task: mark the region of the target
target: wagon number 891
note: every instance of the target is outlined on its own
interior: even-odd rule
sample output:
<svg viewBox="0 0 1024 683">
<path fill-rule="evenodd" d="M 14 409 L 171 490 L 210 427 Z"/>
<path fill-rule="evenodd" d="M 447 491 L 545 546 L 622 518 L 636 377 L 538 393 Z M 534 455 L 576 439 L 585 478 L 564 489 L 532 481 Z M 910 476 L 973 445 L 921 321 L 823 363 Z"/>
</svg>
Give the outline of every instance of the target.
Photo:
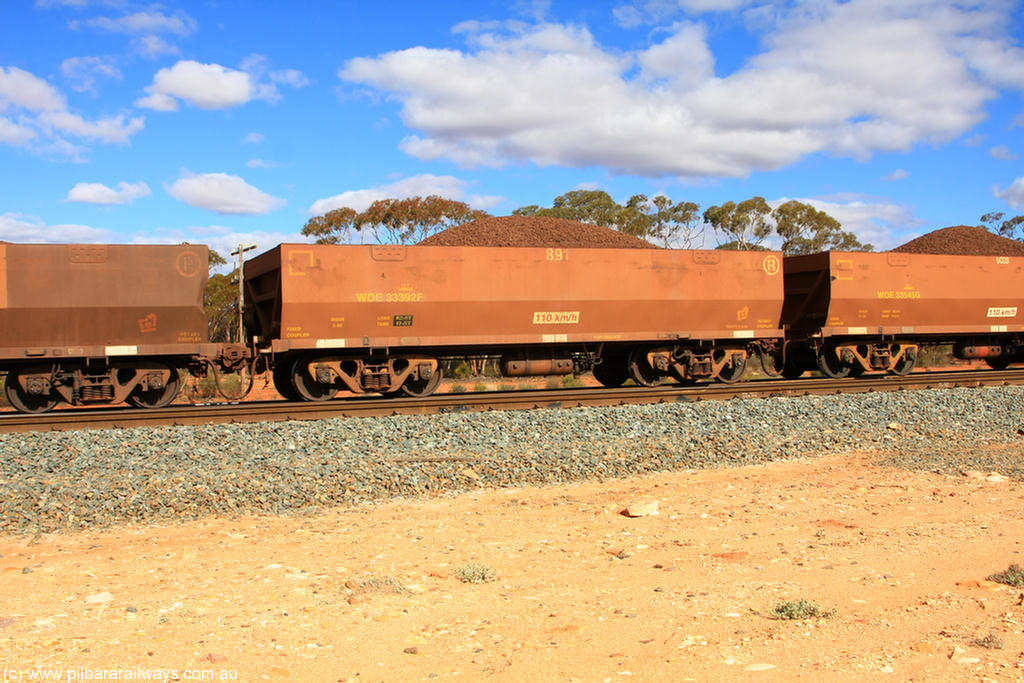
<svg viewBox="0 0 1024 683">
<path fill-rule="evenodd" d="M 568 260 L 568 251 L 558 248 L 548 248 L 546 251 L 546 261 L 561 261 Z"/>
</svg>

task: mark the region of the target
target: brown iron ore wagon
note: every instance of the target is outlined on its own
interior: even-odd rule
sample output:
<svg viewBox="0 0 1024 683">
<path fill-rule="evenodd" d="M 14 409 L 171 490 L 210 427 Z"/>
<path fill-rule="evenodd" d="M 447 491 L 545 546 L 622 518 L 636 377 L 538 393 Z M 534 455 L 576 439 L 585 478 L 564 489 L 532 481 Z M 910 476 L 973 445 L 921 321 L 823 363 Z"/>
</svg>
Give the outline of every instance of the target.
<svg viewBox="0 0 1024 683">
<path fill-rule="evenodd" d="M 436 390 L 441 376 L 439 360 L 452 356 L 499 355 L 502 374 L 513 377 L 580 372 L 590 369 L 601 383 L 615 387 L 630 378 L 643 385 L 654 385 L 664 378 L 738 380 L 752 356 L 779 355 L 783 337 L 779 324 L 783 300 L 782 256 L 777 252 L 690 251 L 651 249 L 621 249 L 282 244 L 245 263 L 247 328 L 273 368 L 275 385 L 287 397 L 318 401 L 333 397 L 339 390 L 426 395 Z"/>
<path fill-rule="evenodd" d="M 952 343 L 954 355 L 962 359 L 985 359 L 991 367 L 1002 368 L 1019 358 L 1024 344 L 1024 257 L 946 255 L 903 253 L 830 252 L 785 258 L 785 304 L 782 317 L 788 340 L 785 375 L 795 377 L 814 368 L 829 376 L 838 377 L 874 370 L 904 375 L 914 367 L 922 345 Z"/>
<path fill-rule="evenodd" d="M 0 371 L 6 372 L 6 397 L 21 412 L 43 412 L 62 402 L 76 405 L 125 401 L 137 407 L 158 407 L 172 402 L 180 387 L 180 372 L 209 361 L 228 366 L 241 361 L 246 354 L 244 347 L 208 343 L 207 319 L 202 304 L 208 272 L 208 249 L 201 245 L 172 246 L 73 244 L 64 245 L 0 243 Z"/>
</svg>

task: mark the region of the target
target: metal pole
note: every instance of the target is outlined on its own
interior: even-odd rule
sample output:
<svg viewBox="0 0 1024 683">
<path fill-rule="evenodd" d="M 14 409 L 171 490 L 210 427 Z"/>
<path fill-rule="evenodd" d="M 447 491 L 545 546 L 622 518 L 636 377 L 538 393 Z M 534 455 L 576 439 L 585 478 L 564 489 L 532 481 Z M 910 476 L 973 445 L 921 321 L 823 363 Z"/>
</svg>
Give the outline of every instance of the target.
<svg viewBox="0 0 1024 683">
<path fill-rule="evenodd" d="M 237 256 L 237 264 L 238 298 L 237 302 L 238 310 L 238 339 L 239 343 L 244 343 L 243 310 L 244 293 L 243 282 L 243 257 L 244 253 L 256 249 L 256 244 L 246 246 L 239 244 L 236 251 L 231 252 L 231 256 Z"/>
</svg>

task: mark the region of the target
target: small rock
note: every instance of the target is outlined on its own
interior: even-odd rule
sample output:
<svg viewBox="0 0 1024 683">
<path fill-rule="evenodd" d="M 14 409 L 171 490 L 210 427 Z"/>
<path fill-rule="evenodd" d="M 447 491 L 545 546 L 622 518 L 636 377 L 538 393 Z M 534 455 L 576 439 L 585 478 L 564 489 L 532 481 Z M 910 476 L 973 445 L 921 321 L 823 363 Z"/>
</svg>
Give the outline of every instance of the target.
<svg viewBox="0 0 1024 683">
<path fill-rule="evenodd" d="M 92 604 L 102 604 L 111 602 L 113 599 L 113 595 L 108 592 L 102 592 L 86 597 L 85 602 Z"/>
<path fill-rule="evenodd" d="M 418 654 L 418 647 L 414 646 L 409 646 L 411 647 L 407 647 L 402 651 L 406 654 L 410 654 L 413 655 Z"/>
<path fill-rule="evenodd" d="M 892 422 L 887 425 L 887 429 L 894 431 L 902 431 L 904 428 L 900 423 Z"/>
<path fill-rule="evenodd" d="M 654 500 L 649 500 L 645 501 L 632 501 L 625 509 L 621 511 L 621 514 L 628 517 L 636 517 L 655 516 L 659 515 L 658 506 L 658 501 Z"/>
<path fill-rule="evenodd" d="M 219 663 L 227 661 L 227 657 L 223 655 L 212 653 L 208 653 L 204 659 L 211 663 Z"/>
<path fill-rule="evenodd" d="M 25 567 L 22 569 L 22 573 L 25 574 L 32 573 L 33 571 L 31 567 Z"/>
<path fill-rule="evenodd" d="M 744 671 L 751 672 L 768 671 L 776 668 L 776 665 L 767 663 L 753 663 L 744 667 Z"/>
</svg>

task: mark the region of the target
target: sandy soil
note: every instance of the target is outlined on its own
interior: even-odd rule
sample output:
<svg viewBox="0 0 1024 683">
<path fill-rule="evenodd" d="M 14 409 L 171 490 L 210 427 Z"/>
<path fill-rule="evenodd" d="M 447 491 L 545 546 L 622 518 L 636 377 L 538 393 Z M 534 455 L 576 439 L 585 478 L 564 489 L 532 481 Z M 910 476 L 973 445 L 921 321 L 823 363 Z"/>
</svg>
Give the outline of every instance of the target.
<svg viewBox="0 0 1024 683">
<path fill-rule="evenodd" d="M 984 681 L 1024 680 L 1024 614 L 1021 591 L 984 581 L 987 575 L 1024 561 L 1024 484 L 975 476 L 948 476 L 882 468 L 864 453 L 717 471 L 686 472 L 560 487 L 478 491 L 440 499 L 399 501 L 300 517 L 249 517 L 28 538 L 0 537 L 0 663 L 8 680 L 30 680 L 33 671 L 63 672 L 84 680 L 137 680 L 173 669 L 179 680 L 335 681 Z M 836 614 L 828 618 L 784 622 L 767 616 L 778 602 L 804 598 Z M 633 501 L 657 501 L 660 515 L 628 518 L 619 511 Z M 495 571 L 495 581 L 463 583 L 458 572 L 472 563 Z"/>
</svg>

